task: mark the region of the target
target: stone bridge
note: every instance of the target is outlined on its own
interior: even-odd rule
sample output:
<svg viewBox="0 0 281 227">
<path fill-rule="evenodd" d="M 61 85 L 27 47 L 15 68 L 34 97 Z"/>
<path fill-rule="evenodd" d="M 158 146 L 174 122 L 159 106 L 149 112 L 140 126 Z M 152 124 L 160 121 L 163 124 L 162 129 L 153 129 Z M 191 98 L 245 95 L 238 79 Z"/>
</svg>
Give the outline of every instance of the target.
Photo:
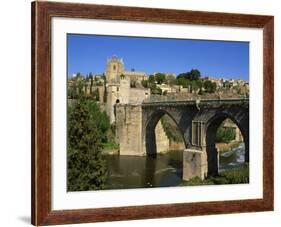
<svg viewBox="0 0 281 227">
<path fill-rule="evenodd" d="M 118 142 L 120 143 L 120 155 L 157 155 L 156 145 L 155 126 L 165 113 L 173 119 L 181 132 L 187 152 L 184 152 L 184 164 L 190 175 L 183 177 L 187 179 L 194 176 L 200 176 L 202 179 L 207 176 L 213 175 L 217 175 L 218 171 L 218 154 L 215 145 L 215 137 L 217 129 L 223 121 L 227 118 L 231 119 L 239 128 L 242 134 L 245 145 L 245 161 L 249 163 L 249 99 L 221 99 L 174 101 L 167 101 L 163 102 L 159 101 L 147 102 L 140 104 L 116 104 L 116 130 Z"/>
</svg>

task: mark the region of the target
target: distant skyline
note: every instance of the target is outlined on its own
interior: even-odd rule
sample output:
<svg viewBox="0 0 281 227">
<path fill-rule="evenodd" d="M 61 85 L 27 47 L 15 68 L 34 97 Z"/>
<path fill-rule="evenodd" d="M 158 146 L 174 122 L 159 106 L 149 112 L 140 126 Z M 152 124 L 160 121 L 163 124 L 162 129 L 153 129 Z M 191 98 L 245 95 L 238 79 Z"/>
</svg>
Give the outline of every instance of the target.
<svg viewBox="0 0 281 227">
<path fill-rule="evenodd" d="M 85 35 L 75 34 L 67 34 L 68 66 L 68 77 L 70 77 L 75 73 L 79 72 L 84 75 L 90 72 L 94 74 L 101 74 L 105 72 L 107 59 L 114 55 L 123 59 L 126 71 L 134 70 L 144 72 L 149 75 L 155 72 L 172 73 L 178 74 L 190 71 L 192 69 L 198 69 L 202 76 L 206 76 L 229 79 L 238 79 L 249 80 L 249 42 L 225 41 L 193 40 L 183 39 L 157 38 L 128 37 L 118 36 Z"/>
</svg>

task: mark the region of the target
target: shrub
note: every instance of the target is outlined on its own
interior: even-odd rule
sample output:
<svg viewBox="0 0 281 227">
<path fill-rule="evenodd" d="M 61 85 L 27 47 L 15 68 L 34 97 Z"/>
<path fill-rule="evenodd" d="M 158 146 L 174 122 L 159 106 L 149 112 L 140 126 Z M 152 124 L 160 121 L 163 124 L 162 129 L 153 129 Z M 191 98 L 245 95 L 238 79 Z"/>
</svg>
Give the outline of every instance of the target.
<svg viewBox="0 0 281 227">
<path fill-rule="evenodd" d="M 183 181 L 180 185 L 182 186 L 186 186 L 205 185 L 213 185 L 232 184 L 238 184 L 249 183 L 249 169 L 248 164 L 244 164 L 246 165 L 241 169 L 232 170 L 226 171 L 220 174 L 216 177 L 209 177 L 203 180 L 201 178 L 197 177 L 195 177 L 187 181 Z"/>
<path fill-rule="evenodd" d="M 220 126 L 217 131 L 216 136 L 216 142 L 221 142 L 228 143 L 233 140 L 235 139 L 235 129 L 231 128 L 226 128 L 222 126 Z"/>
</svg>

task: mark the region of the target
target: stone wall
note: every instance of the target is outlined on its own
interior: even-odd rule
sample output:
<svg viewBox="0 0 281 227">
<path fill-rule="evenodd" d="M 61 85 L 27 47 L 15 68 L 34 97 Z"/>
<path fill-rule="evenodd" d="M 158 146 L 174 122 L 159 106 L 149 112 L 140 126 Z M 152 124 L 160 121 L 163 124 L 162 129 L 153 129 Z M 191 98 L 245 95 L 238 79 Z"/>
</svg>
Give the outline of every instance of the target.
<svg viewBox="0 0 281 227">
<path fill-rule="evenodd" d="M 101 86 L 99 86 L 97 87 L 99 95 L 99 101 L 102 105 L 104 102 L 105 88 L 103 85 Z"/>
<path fill-rule="evenodd" d="M 136 88 L 132 88 L 130 89 L 130 93 L 129 102 L 132 103 L 139 104 L 143 102 L 143 100 L 150 96 L 150 89 L 142 89 Z"/>
<path fill-rule="evenodd" d="M 123 104 L 128 104 L 130 101 L 130 80 L 128 79 L 121 79 L 120 81 L 120 85 L 117 97 L 118 98 L 120 103 Z"/>
<path fill-rule="evenodd" d="M 169 149 L 172 150 L 184 150 L 186 148 L 184 142 L 177 142 L 170 140 L 170 144 Z"/>
<path fill-rule="evenodd" d="M 166 134 L 162 125 L 161 121 L 158 121 L 158 122 L 155 128 L 156 144 L 157 149 L 157 153 L 164 153 L 170 150 L 170 142 Z"/>
<path fill-rule="evenodd" d="M 123 78 L 125 79 L 120 79 L 119 83 L 108 83 L 107 86 L 107 113 L 110 118 L 110 123 L 116 122 L 115 121 L 114 107 L 116 103 L 125 104 L 139 104 L 146 98 L 150 95 L 150 89 L 143 89 L 131 88 L 130 85 L 130 79 L 129 79 Z"/>
<path fill-rule="evenodd" d="M 134 155 L 139 156 L 146 155 L 145 149 L 143 145 L 142 122 L 142 109 L 140 105 L 126 104 L 116 104 L 116 137 L 117 141 L 120 145 L 120 155 Z M 166 134 L 162 125 L 161 121 L 159 121 L 155 128 L 156 143 L 157 149 L 157 153 L 164 153 L 170 150 L 170 142 Z"/>
<path fill-rule="evenodd" d="M 114 110 L 114 106 L 116 103 L 117 98 L 118 100 L 117 90 L 117 86 L 116 86 L 112 84 L 108 84 L 106 90 L 107 88 L 107 97 L 106 108 L 106 112 L 110 119 L 110 123 L 112 124 L 115 120 Z"/>
<path fill-rule="evenodd" d="M 140 105 L 116 104 L 116 134 L 117 140 L 120 145 L 120 155 L 134 155 L 139 156 L 146 155 L 143 149 L 142 130 L 142 110 Z"/>
<path fill-rule="evenodd" d="M 200 179 L 204 179 L 204 173 L 202 170 L 202 156 L 203 152 L 199 150 L 193 149 L 185 149 L 183 153 L 183 180 L 185 180 L 187 181 L 195 177 L 199 177 Z"/>
</svg>

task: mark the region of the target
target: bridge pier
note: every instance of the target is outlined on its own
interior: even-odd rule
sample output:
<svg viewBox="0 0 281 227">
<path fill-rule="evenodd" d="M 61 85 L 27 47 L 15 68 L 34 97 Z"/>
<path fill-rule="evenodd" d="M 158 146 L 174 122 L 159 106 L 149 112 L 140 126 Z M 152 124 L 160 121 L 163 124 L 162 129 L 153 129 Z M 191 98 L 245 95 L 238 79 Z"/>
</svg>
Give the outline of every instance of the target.
<svg viewBox="0 0 281 227">
<path fill-rule="evenodd" d="M 205 177 L 205 172 L 206 164 L 204 160 L 205 154 L 204 156 L 204 151 L 195 149 L 185 149 L 183 152 L 183 180 L 185 180 L 187 181 L 195 177 L 198 177 L 203 180 Z"/>
<path fill-rule="evenodd" d="M 143 145 L 142 126 L 142 110 L 140 105 L 126 104 L 116 104 L 116 138 L 120 146 L 119 154 L 124 155 L 141 156 L 146 155 L 144 149 Z"/>
</svg>

